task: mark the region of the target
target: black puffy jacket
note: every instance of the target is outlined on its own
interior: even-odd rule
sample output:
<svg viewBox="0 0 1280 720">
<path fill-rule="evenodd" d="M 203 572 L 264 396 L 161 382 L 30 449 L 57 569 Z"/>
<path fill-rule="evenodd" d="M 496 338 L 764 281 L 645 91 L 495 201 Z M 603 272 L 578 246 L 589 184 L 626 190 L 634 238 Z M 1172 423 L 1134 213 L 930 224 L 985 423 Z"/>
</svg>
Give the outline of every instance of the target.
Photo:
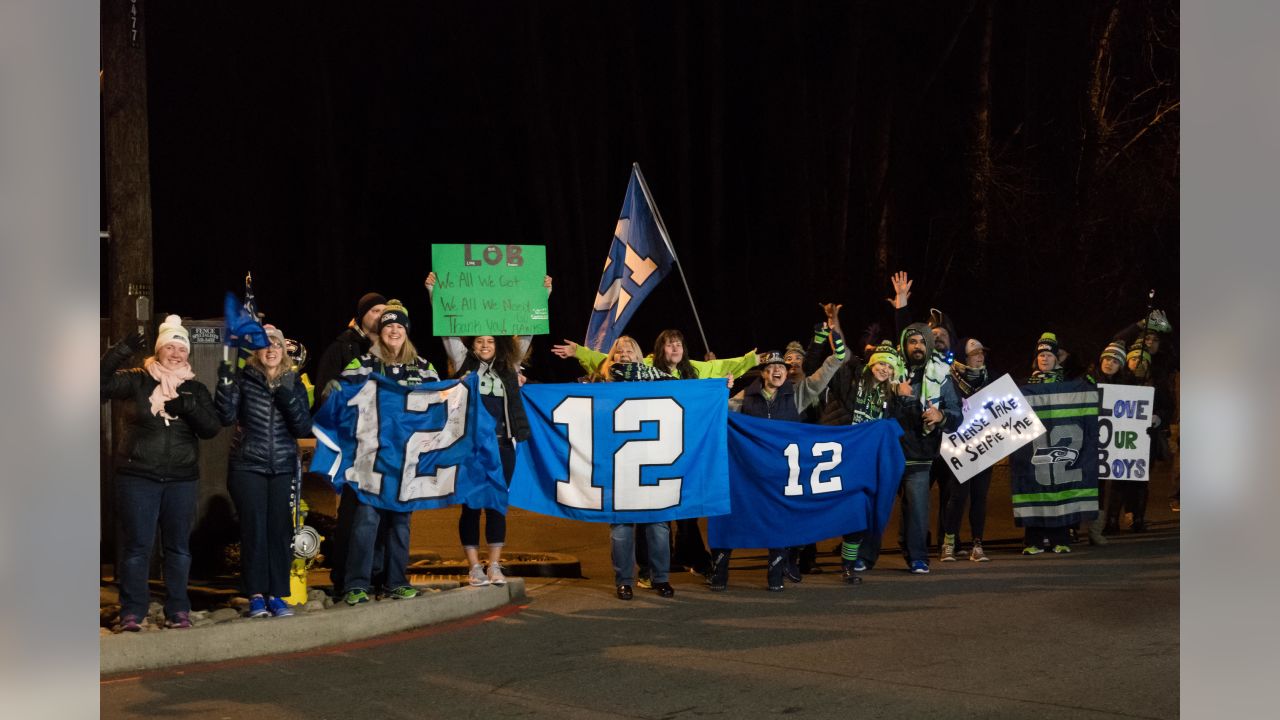
<svg viewBox="0 0 1280 720">
<path fill-rule="evenodd" d="M 297 438 L 308 436 L 312 427 L 305 388 L 293 373 L 287 373 L 279 387 L 272 389 L 262 371 L 255 366 L 247 366 L 231 376 L 220 378 L 216 389 L 215 404 L 219 420 L 226 426 L 237 425 L 230 451 L 228 468 L 270 475 L 293 472 L 297 457 Z"/>
<path fill-rule="evenodd" d="M 126 406 L 127 441 L 120 443 L 116 461 L 116 471 L 160 481 L 191 480 L 198 478 L 199 438 L 209 439 L 217 435 L 221 428 L 207 388 L 197 380 L 187 380 L 178 386 L 180 404 L 186 406 L 176 419 L 168 420 L 150 412 L 150 395 L 158 384 L 144 368 L 120 369 L 132 355 L 132 349 L 122 343 L 108 350 L 101 360 L 100 400 L 104 402 L 111 399 L 130 401 Z"/>
</svg>

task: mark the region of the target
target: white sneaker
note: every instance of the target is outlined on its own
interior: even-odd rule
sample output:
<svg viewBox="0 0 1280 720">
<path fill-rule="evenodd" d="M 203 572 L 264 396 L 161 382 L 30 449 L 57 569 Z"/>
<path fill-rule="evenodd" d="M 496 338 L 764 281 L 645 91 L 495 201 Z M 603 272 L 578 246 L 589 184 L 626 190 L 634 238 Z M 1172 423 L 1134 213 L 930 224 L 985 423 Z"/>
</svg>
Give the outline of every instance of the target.
<svg viewBox="0 0 1280 720">
<path fill-rule="evenodd" d="M 496 563 L 493 563 L 488 566 L 487 577 L 490 584 L 497 586 L 502 586 L 506 584 L 506 579 L 501 570 L 500 565 Z"/>
<path fill-rule="evenodd" d="M 469 584 L 474 587 L 486 586 L 490 584 L 490 580 L 487 576 L 482 565 L 478 563 L 471 566 L 469 574 Z"/>
<path fill-rule="evenodd" d="M 971 562 L 987 562 L 991 559 L 986 555 L 980 542 L 974 542 L 972 548 L 969 558 Z"/>
</svg>

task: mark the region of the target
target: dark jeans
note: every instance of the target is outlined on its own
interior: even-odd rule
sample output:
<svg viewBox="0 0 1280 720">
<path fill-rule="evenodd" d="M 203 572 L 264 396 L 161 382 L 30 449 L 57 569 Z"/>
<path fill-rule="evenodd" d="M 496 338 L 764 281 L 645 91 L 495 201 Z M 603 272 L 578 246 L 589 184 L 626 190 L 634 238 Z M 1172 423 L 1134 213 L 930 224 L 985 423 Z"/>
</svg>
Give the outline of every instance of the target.
<svg viewBox="0 0 1280 720">
<path fill-rule="evenodd" d="M 247 595 L 260 594 L 284 598 L 290 594 L 290 566 L 293 558 L 292 547 L 293 524 L 290 503 L 293 473 L 267 475 L 246 471 L 232 470 L 228 472 L 227 487 L 236 507 L 239 518 L 241 545 L 242 587 Z"/>
<path fill-rule="evenodd" d="M 670 565 L 670 525 L 666 522 L 610 524 L 611 555 L 616 585 L 633 585 L 637 556 L 637 535 L 647 538 L 648 558 L 652 581 L 656 583 L 667 582 L 669 578 L 668 572 Z"/>
<path fill-rule="evenodd" d="M 987 468 L 971 478 L 966 483 L 960 483 L 952 474 L 946 481 L 947 496 L 943 530 L 944 534 L 958 535 L 967 499 L 971 500 L 969 510 L 969 520 L 972 537 L 980 540 L 984 534 L 988 492 L 993 468 Z"/>
<path fill-rule="evenodd" d="M 345 591 L 359 589 L 374 591 L 381 587 L 388 590 L 407 585 L 406 569 L 409 558 L 409 544 L 411 512 L 399 512 L 379 509 L 360 502 L 353 514 L 346 564 Z M 380 534 L 383 539 L 383 548 L 377 548 Z"/>
<path fill-rule="evenodd" d="M 150 602 L 149 581 L 150 560 L 158 525 L 161 533 L 163 556 L 163 576 L 166 588 L 165 615 L 171 618 L 176 612 L 190 612 L 187 584 L 191 561 L 189 542 L 196 507 L 198 484 L 195 479 L 162 482 L 118 472 L 115 479 L 115 493 L 123 545 L 121 565 L 117 573 L 121 604 L 121 616 L 134 615 L 140 620 L 146 617 Z"/>
<path fill-rule="evenodd" d="M 929 562 L 926 541 L 929 520 L 930 480 L 930 464 L 915 464 L 906 466 L 899 490 L 899 503 L 902 518 L 900 524 L 903 535 L 900 546 L 908 563 L 915 561 Z M 882 544 L 882 535 L 870 534 L 859 550 L 859 558 L 864 560 L 869 567 L 876 565 Z"/>
<path fill-rule="evenodd" d="M 334 536 L 331 540 L 330 577 L 335 595 L 342 595 L 346 591 L 347 557 L 353 519 L 357 507 L 361 506 L 357 493 L 350 485 L 343 484 L 341 493 Z M 385 554 L 386 528 L 380 526 L 375 540 L 374 551 L 375 557 L 382 558 Z M 376 586 L 381 586 L 385 578 L 380 561 L 374 564 L 373 574 L 370 581 Z"/>
<path fill-rule="evenodd" d="M 458 526 L 460 541 L 464 548 L 478 548 L 479 542 L 481 508 L 472 508 L 462 505 Z M 506 518 L 503 513 L 491 508 L 483 508 L 486 519 L 485 536 L 486 544 L 493 548 L 505 545 L 506 525 Z M 499 436 L 498 442 L 504 478 L 509 488 L 514 468 L 516 451 L 510 439 Z"/>
</svg>

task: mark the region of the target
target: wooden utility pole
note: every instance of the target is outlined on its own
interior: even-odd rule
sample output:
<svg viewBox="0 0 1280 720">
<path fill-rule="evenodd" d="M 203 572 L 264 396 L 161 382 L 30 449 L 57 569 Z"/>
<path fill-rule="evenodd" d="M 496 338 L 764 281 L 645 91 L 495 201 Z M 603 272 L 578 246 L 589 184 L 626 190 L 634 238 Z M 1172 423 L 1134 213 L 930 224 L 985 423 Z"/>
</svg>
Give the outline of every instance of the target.
<svg viewBox="0 0 1280 720">
<path fill-rule="evenodd" d="M 107 346 L 140 329 L 152 337 L 152 302 L 153 264 L 147 104 L 147 49 L 145 41 L 145 3 L 141 0 L 101 0 L 101 88 L 104 174 L 107 187 L 109 315 Z M 103 560 L 114 558 L 113 487 L 112 472 L 102 473 Z M 122 439 L 123 423 L 122 403 L 113 403 L 110 438 L 106 441 L 113 446 Z"/>
<path fill-rule="evenodd" d="M 989 239 L 989 222 L 988 197 L 992 174 L 990 127 L 991 99 L 990 67 L 993 25 L 993 0 L 983 0 L 982 33 L 977 78 L 977 96 L 973 118 L 970 154 L 970 195 L 973 245 L 972 250 L 975 271 L 983 272 Z"/>
</svg>

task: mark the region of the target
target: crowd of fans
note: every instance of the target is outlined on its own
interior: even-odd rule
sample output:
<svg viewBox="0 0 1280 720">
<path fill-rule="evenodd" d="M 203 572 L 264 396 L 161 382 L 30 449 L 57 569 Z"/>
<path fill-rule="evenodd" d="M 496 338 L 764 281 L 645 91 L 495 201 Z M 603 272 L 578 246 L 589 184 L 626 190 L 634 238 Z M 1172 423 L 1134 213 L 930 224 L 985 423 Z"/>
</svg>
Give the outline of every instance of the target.
<svg viewBox="0 0 1280 720">
<path fill-rule="evenodd" d="M 219 369 L 213 395 L 195 376 L 189 361 L 191 338 L 178 315 L 167 316 L 142 367 L 123 369 L 145 346 L 141 332 L 116 343 L 101 359 L 101 400 L 124 400 L 128 435 L 120 445 L 115 467 L 115 501 L 124 543 L 117 575 L 122 603 L 116 630 L 137 632 L 147 622 L 149 566 L 157 527 L 163 540 L 166 627 L 191 627 L 187 582 L 191 559 L 189 540 L 196 507 L 199 443 L 234 425 L 226 482 L 239 518 L 243 585 L 249 617 L 287 617 L 292 540 L 298 439 L 310 435 L 312 411 L 342 382 L 361 382 L 374 373 L 409 387 L 441 377 L 410 341 L 411 318 L 404 303 L 370 292 L 359 300 L 351 323 L 322 354 L 316 368 L 313 403 L 286 351 L 283 332 L 267 324 L 267 344 L 242 363 L 228 360 Z M 847 341 L 837 304 L 822 304 L 823 318 L 807 345 L 796 341 L 777 351 L 750 352 L 728 359 L 691 360 L 679 329 L 660 332 L 649 355 L 629 336 L 619 337 L 605 353 L 565 340 L 550 352 L 581 364 L 585 383 L 722 378 L 732 386 L 730 410 L 764 418 L 839 426 L 889 418 L 901 424 L 905 467 L 899 488 L 901 548 L 909 572 L 927 574 L 935 551 L 939 562 L 990 562 L 983 545 L 990 467 L 962 484 L 938 458 L 941 438 L 961 425 L 964 400 L 992 381 L 982 341 L 958 336 L 949 315 L 932 308 L 923 322 L 912 318 L 909 302 L 913 282 L 902 271 L 892 276 L 895 333 L 884 338 L 873 325 L 854 344 Z M 1167 339 L 1172 330 L 1162 312 L 1151 311 L 1138 322 L 1118 332 L 1088 368 L 1061 347 L 1054 332 L 1042 333 L 1035 342 L 1032 364 L 1021 383 L 1053 383 L 1083 377 L 1092 382 L 1153 386 L 1152 461 L 1169 461 L 1177 366 Z M 406 600 L 419 594 L 407 579 L 411 514 L 372 507 L 344 484 L 329 561 L 333 595 L 354 606 L 378 596 Z M 670 571 L 682 567 L 704 576 L 711 592 L 727 589 L 732 548 L 706 548 L 696 518 L 669 523 L 614 524 L 609 528 L 617 598 L 630 601 L 637 586 L 671 598 Z M 510 485 L 518 444 L 530 436 L 521 399 L 522 365 L 530 351 L 530 337 L 443 337 L 449 378 L 477 374 L 482 404 L 495 421 L 503 473 Z M 503 512 L 462 507 L 458 522 L 459 541 L 469 566 L 467 582 L 473 586 L 506 583 L 501 561 L 507 526 Z M 1105 544 L 1127 510 L 1133 532 L 1145 531 L 1149 483 L 1101 481 L 1098 519 L 1087 528 L 1089 543 Z M 767 590 L 776 592 L 821 570 L 814 543 L 804 547 L 768 548 Z M 880 560 L 880 534 L 851 530 L 838 545 L 843 581 L 857 585 Z M 1028 530 L 1023 553 L 1069 553 L 1076 528 Z M 930 492 L 939 485 L 938 542 L 930 540 Z M 486 555 L 480 559 L 480 524 L 484 515 Z M 967 508 L 970 538 L 959 541 Z M 431 298 L 437 277 L 431 272 L 424 284 Z"/>
</svg>

